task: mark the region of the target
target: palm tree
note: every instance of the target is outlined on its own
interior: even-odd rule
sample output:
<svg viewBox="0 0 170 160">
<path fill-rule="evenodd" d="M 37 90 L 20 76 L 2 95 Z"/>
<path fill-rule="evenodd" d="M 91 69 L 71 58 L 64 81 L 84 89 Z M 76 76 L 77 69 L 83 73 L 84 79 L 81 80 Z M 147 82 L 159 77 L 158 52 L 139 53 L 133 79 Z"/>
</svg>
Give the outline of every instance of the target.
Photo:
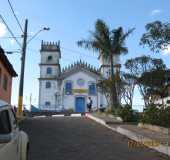
<svg viewBox="0 0 170 160">
<path fill-rule="evenodd" d="M 111 80 L 113 83 L 112 88 L 112 92 L 110 93 L 111 97 L 111 109 L 113 112 L 113 109 L 118 107 L 119 105 L 119 103 L 116 89 L 116 85 L 114 81 L 115 77 L 114 64 L 113 60 L 116 55 L 126 54 L 128 51 L 127 47 L 125 45 L 125 40 L 128 36 L 134 29 L 135 28 L 131 29 L 126 33 L 123 32 L 123 28 L 122 27 L 118 27 L 120 28 L 110 30 L 109 28 L 103 20 L 98 19 L 95 24 L 95 30 L 94 32 L 90 32 L 90 39 L 86 40 L 84 39 L 77 42 L 78 46 L 82 47 L 86 49 L 92 50 L 99 53 L 99 56 L 101 56 L 104 58 L 110 59 L 111 73 Z"/>
</svg>

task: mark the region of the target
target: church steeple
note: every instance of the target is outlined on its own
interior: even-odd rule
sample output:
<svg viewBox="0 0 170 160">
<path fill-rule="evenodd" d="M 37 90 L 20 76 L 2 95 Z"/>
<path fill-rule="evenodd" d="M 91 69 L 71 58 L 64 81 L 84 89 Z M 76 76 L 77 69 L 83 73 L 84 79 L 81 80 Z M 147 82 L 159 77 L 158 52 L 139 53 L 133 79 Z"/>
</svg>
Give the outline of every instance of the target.
<svg viewBox="0 0 170 160">
<path fill-rule="evenodd" d="M 41 54 L 40 69 L 39 88 L 39 105 L 41 109 L 46 109 L 44 108 L 50 107 L 47 109 L 52 109 L 56 104 L 56 96 L 55 94 L 58 90 L 58 83 L 57 79 L 58 79 L 61 73 L 60 61 L 61 57 L 60 46 L 60 42 L 54 43 L 56 42 L 46 42 L 42 41 L 41 43 L 40 54 Z M 54 90 L 53 87 L 56 87 Z M 49 97 L 49 93 L 51 93 L 50 95 Z"/>
<path fill-rule="evenodd" d="M 42 41 L 41 43 L 41 47 L 40 51 L 41 55 L 41 61 L 40 65 L 44 65 L 49 67 L 51 66 L 53 68 L 54 72 L 57 76 L 59 76 L 61 72 L 60 65 L 61 53 L 60 48 L 60 44 L 59 40 L 58 42 L 46 42 Z"/>
</svg>

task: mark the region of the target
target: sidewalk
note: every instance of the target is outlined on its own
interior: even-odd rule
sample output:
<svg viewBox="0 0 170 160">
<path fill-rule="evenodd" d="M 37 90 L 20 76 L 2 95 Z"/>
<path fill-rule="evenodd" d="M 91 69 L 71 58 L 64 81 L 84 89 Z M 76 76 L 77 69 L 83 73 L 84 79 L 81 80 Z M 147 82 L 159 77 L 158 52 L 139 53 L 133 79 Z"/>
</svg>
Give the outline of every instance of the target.
<svg viewBox="0 0 170 160">
<path fill-rule="evenodd" d="M 136 145 L 141 144 L 142 144 L 148 147 L 170 156 L 170 135 L 162 134 L 145 129 L 140 128 L 136 125 L 126 124 L 122 123 L 116 119 L 114 118 L 102 115 L 94 114 L 88 114 L 87 112 L 86 117 L 87 117 L 103 125 L 108 128 L 121 134 L 124 135 L 132 140 L 136 141 L 137 142 Z M 134 147 L 136 146 L 131 146 Z"/>
</svg>

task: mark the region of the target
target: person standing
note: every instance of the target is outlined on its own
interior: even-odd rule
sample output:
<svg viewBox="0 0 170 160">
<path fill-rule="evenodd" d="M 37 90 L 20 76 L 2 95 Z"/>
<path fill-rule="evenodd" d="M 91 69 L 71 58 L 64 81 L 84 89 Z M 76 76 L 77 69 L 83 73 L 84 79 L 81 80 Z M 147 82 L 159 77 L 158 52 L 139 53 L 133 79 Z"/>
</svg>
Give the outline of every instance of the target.
<svg viewBox="0 0 170 160">
<path fill-rule="evenodd" d="M 93 101 L 92 101 L 91 97 L 88 97 L 87 104 L 88 113 L 89 112 L 91 112 L 92 106 Z"/>
</svg>

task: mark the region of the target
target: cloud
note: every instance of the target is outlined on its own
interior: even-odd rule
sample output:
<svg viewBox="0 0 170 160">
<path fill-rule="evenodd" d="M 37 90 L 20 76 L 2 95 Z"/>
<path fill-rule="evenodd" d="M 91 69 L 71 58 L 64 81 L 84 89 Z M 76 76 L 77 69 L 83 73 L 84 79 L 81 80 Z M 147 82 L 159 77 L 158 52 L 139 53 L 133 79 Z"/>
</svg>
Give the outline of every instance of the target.
<svg viewBox="0 0 170 160">
<path fill-rule="evenodd" d="M 150 15 L 153 16 L 154 16 L 159 14 L 163 11 L 159 9 L 156 9 L 152 10 Z"/>
<path fill-rule="evenodd" d="M 7 31 L 6 26 L 2 23 L 0 21 L 0 37 L 4 37 L 6 35 Z"/>
<path fill-rule="evenodd" d="M 170 45 L 169 45 L 162 51 L 163 53 L 163 55 L 170 55 Z"/>
</svg>

